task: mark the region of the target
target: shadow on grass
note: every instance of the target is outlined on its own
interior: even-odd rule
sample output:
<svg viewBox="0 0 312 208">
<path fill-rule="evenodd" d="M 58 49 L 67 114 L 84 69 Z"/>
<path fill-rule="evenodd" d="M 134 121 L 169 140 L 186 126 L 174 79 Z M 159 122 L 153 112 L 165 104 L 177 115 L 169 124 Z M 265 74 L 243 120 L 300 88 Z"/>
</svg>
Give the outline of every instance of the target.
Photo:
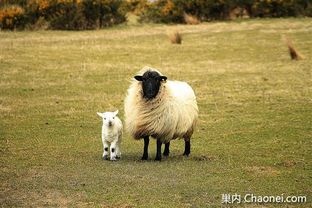
<svg viewBox="0 0 312 208">
<path fill-rule="evenodd" d="M 119 159 L 115 161 L 105 160 L 101 157 L 97 155 L 95 156 L 94 154 L 93 159 L 98 161 L 100 160 L 104 162 L 113 163 L 140 163 L 150 163 L 148 162 L 155 163 L 177 163 L 181 162 L 190 161 L 195 162 L 193 161 L 202 162 L 211 162 L 215 160 L 215 158 L 211 156 L 205 155 L 195 155 L 185 156 L 177 154 L 173 154 L 167 157 L 163 156 L 161 162 L 157 161 L 154 160 L 155 155 L 150 154 L 148 160 L 141 160 L 141 156 L 136 153 L 128 153 L 123 155 L 122 155 L 121 159 Z"/>
</svg>

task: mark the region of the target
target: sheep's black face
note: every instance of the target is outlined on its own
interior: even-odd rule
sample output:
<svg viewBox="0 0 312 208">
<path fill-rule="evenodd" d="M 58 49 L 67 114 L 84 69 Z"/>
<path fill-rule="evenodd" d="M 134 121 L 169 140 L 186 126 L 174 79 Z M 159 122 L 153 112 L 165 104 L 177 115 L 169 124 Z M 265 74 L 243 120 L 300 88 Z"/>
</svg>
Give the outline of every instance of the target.
<svg viewBox="0 0 312 208">
<path fill-rule="evenodd" d="M 154 71 L 147 71 L 142 75 L 144 76 L 137 76 L 133 77 L 138 81 L 142 81 L 143 97 L 149 100 L 152 99 L 156 97 L 158 93 L 160 88 L 161 82 L 166 80 L 168 78 L 164 76 L 161 76 L 158 72 Z"/>
</svg>

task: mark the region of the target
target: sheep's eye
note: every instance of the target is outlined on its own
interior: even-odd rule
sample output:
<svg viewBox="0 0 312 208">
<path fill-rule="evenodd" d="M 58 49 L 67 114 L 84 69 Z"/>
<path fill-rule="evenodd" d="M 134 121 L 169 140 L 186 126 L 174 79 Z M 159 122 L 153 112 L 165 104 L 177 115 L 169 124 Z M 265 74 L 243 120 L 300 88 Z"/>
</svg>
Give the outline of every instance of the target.
<svg viewBox="0 0 312 208">
<path fill-rule="evenodd" d="M 103 119 L 106 120 L 106 118 Z"/>
<path fill-rule="evenodd" d="M 112 118 L 115 119 L 115 117 Z"/>
</svg>

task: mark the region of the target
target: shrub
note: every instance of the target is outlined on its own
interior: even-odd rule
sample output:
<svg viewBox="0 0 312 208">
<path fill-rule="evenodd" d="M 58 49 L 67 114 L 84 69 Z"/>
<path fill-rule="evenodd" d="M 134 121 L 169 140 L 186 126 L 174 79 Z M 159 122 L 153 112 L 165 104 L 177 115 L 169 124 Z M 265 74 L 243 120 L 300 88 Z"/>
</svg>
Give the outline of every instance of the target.
<svg viewBox="0 0 312 208">
<path fill-rule="evenodd" d="M 29 23 L 35 23 L 40 17 L 45 19 L 47 20 L 50 14 L 48 13 L 52 6 L 56 4 L 56 1 L 42 0 L 30 0 L 25 7 Z"/>
<path fill-rule="evenodd" d="M 62 3 L 58 2 L 50 8 L 49 15 L 49 19 L 51 19 L 51 29 L 68 29 L 72 30 L 91 29 L 96 29 L 110 26 L 122 23 L 126 21 L 126 12 L 121 10 L 120 8 L 122 4 L 122 0 L 85 0 L 81 1 L 67 2 Z"/>
<path fill-rule="evenodd" d="M 79 2 L 75 1 L 70 1 L 72 2 L 66 1 L 56 1 L 50 5 L 48 11 L 48 18 L 50 22 L 50 25 L 51 29 L 70 30 L 81 30 L 86 29 L 86 20 L 81 6 Z"/>
<path fill-rule="evenodd" d="M 25 20 L 25 12 L 23 8 L 17 5 L 8 5 L 10 6 L 6 6 L 1 9 L 0 10 L 0 27 L 3 29 L 11 29 L 9 30 L 24 28 L 26 23 Z"/>
<path fill-rule="evenodd" d="M 140 17 L 139 21 L 142 22 L 147 22 L 166 23 L 171 23 L 169 22 L 177 23 L 181 23 L 184 21 L 183 16 L 183 12 L 182 7 L 178 7 L 173 0 L 159 0 L 154 2 L 148 3 L 146 5 L 146 9 L 142 11 L 139 15 Z"/>
<path fill-rule="evenodd" d="M 177 0 L 159 0 L 149 4 L 146 10 L 140 13 L 140 17 L 141 21 L 150 22 L 150 21 L 158 23 L 159 22 L 168 23 L 172 22 L 173 23 L 185 23 L 185 13 L 199 20 L 225 19 L 227 15 L 226 14 L 230 8 L 231 2 L 230 0 L 191 0 L 187 1 Z"/>
<path fill-rule="evenodd" d="M 180 0 L 158 0 L 146 4 L 146 9 L 140 13 L 140 21 L 148 22 L 179 23 L 183 23 L 184 19 L 183 14 L 186 13 L 193 16 L 202 21 L 219 20 L 226 20 L 232 18 L 235 10 L 239 10 L 241 14 L 237 16 L 254 17 L 277 17 L 300 16 L 312 16 L 312 4 L 310 0 L 296 0 L 298 1 L 290 0 L 190 0 L 186 1 Z"/>
<path fill-rule="evenodd" d="M 1 0 L 0 3 L 0 5 L 1 7 L 9 5 L 18 5 L 22 7 L 24 7 L 27 3 L 29 0 Z"/>
<path fill-rule="evenodd" d="M 147 8 L 148 4 L 148 0 L 126 0 L 124 6 L 126 7 L 126 11 L 131 12 L 136 15 L 138 15 Z"/>
<path fill-rule="evenodd" d="M 43 17 L 39 17 L 33 24 L 27 24 L 25 28 L 28 30 L 45 30 L 49 28 L 50 26 L 49 22 Z"/>
<path fill-rule="evenodd" d="M 21 10 L 21 13 L 14 12 L 14 21 L 5 20 L 14 26 L 7 27 L 7 24 L 0 24 L 1 28 L 6 29 L 11 29 L 16 27 L 21 24 L 21 20 L 23 20 L 23 27 L 27 24 L 27 28 L 35 28 L 43 26 L 43 28 L 49 25 L 50 29 L 72 30 L 95 29 L 122 23 L 126 21 L 126 8 L 122 0 L 27 0 L 29 1 L 21 0 L 5 0 L 5 5 L 15 2 L 20 4 L 15 6 Z M 9 19 L 8 13 L 11 14 L 13 10 L 1 9 L 5 11 L 1 13 L 2 19 Z"/>
<path fill-rule="evenodd" d="M 87 23 L 87 28 L 89 29 L 100 28 L 122 23 L 126 21 L 126 11 L 122 11 L 122 1 L 120 0 L 86 0 L 82 2 L 83 6 L 83 12 L 85 16 Z"/>
</svg>

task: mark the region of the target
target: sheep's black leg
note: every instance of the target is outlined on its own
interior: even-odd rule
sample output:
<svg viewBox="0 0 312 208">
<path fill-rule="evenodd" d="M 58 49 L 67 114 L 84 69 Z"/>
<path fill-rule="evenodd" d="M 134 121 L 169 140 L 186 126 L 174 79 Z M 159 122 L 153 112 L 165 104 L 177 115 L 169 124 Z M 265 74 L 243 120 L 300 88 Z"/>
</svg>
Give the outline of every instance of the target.
<svg viewBox="0 0 312 208">
<path fill-rule="evenodd" d="M 148 158 L 148 152 L 149 140 L 149 136 L 145 136 L 147 137 L 144 137 L 144 150 L 142 158 L 142 160 L 147 160 Z"/>
<path fill-rule="evenodd" d="M 157 151 L 155 160 L 157 161 L 161 161 L 161 149 L 162 143 L 158 138 L 157 140 Z"/>
<path fill-rule="evenodd" d="M 165 148 L 163 154 L 165 156 L 169 156 L 170 150 L 169 152 L 170 142 L 169 142 L 165 144 Z"/>
<path fill-rule="evenodd" d="M 185 156 L 189 156 L 190 152 L 190 141 L 188 140 L 187 142 L 185 139 L 185 150 L 183 154 Z"/>
</svg>

